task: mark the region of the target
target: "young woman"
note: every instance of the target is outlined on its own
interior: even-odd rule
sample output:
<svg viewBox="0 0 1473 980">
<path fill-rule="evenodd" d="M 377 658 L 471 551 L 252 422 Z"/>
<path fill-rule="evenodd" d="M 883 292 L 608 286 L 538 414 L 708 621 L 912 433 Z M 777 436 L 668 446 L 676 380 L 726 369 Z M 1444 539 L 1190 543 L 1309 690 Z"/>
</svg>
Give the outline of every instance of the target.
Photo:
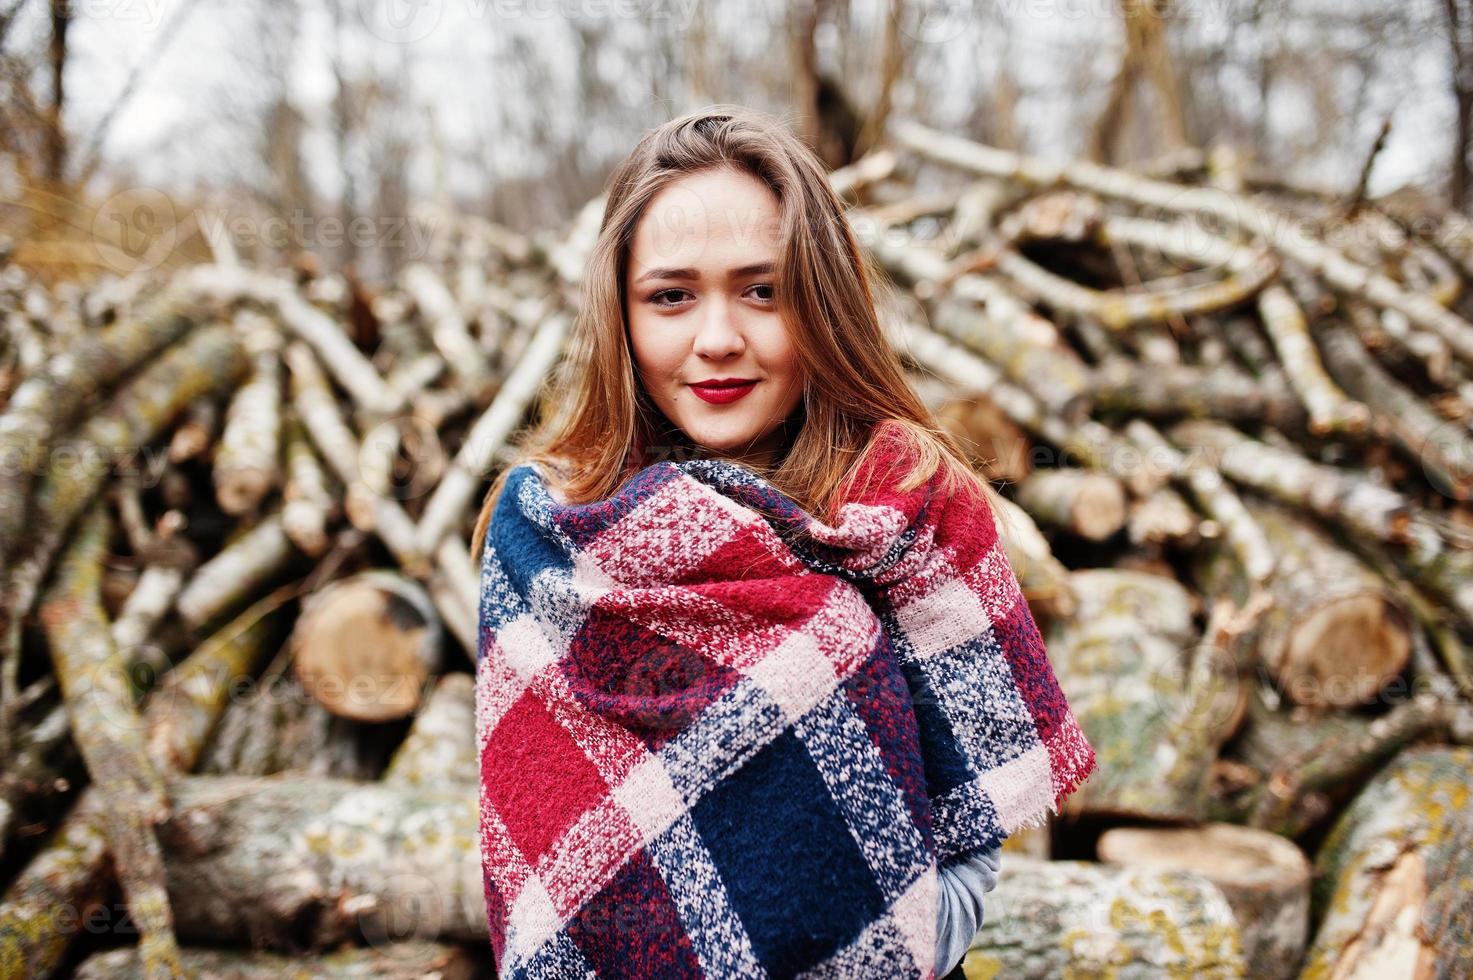
<svg viewBox="0 0 1473 980">
<path fill-rule="evenodd" d="M 611 176 L 601 233 L 590 258 L 572 353 L 515 465 L 488 492 L 472 543 L 484 574 L 478 701 L 486 894 L 499 975 L 762 976 L 953 976 L 983 917 L 983 895 L 996 884 L 1005 828 L 1031 821 L 1092 769 L 1094 757 L 1068 715 L 992 527 L 991 492 L 912 390 L 876 316 L 877 285 L 815 154 L 770 117 L 721 105 L 674 120 L 647 134 Z M 818 619 L 786 608 L 817 578 L 827 598 L 863 596 L 864 643 L 876 659 L 843 661 L 841 631 L 831 623 L 800 659 L 742 653 Z M 884 762 L 832 844 L 819 844 L 833 801 L 880 757 Z M 983 602 L 936 584 L 954 565 Z M 573 762 L 544 715 L 581 734 Z M 806 752 L 780 757 L 781 732 L 804 734 Z M 998 692 L 1031 670 L 1031 701 Z M 911 696 L 903 719 L 880 708 L 896 690 Z M 1015 723 L 1027 727 L 1028 744 L 991 743 Z M 728 711 L 719 737 L 696 735 L 718 709 Z M 811 760 L 825 773 L 830 792 L 808 792 Z M 1012 668 L 973 669 L 1000 646 Z M 623 769 L 603 755 L 613 743 L 632 746 Z M 774 699 L 791 725 L 763 729 Z M 773 699 L 733 699 L 752 680 Z M 725 752 L 731 757 L 697 779 L 689 771 Z M 913 867 L 883 888 L 881 866 Z M 819 759 L 824 740 L 846 759 L 841 765 Z M 626 654 L 653 634 L 661 638 L 635 661 Z M 925 655 L 917 653 L 939 630 L 950 638 Z M 732 746 L 757 730 L 769 731 L 740 752 Z M 811 720 L 827 707 L 835 735 Z M 758 770 L 768 786 L 741 782 Z M 768 560 L 777 571 L 745 574 Z"/>
</svg>

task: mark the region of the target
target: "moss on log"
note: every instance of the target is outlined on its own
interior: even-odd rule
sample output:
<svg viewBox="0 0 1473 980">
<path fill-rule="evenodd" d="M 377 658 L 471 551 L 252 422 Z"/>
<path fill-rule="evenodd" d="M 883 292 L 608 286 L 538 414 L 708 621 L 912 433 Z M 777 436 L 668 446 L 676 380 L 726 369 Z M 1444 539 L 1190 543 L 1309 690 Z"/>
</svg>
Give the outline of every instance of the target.
<svg viewBox="0 0 1473 980">
<path fill-rule="evenodd" d="M 1188 685 L 1189 650 L 1195 640 L 1190 593 L 1174 580 L 1153 574 L 1107 569 L 1076 571 L 1070 578 L 1078 604 L 1073 618 L 1052 624 L 1046 643 L 1064 692 L 1100 758 L 1100 769 L 1066 804 L 1066 812 L 1117 817 L 1196 821 L 1205 816 L 1211 761 L 1215 753 L 1218 724 L 1208 716 L 1219 711 L 1210 699 L 1200 698 Z"/>
<path fill-rule="evenodd" d="M 1318 928 L 1300 976 L 1304 980 L 1458 977 L 1473 976 L 1473 778 L 1473 748 L 1431 747 L 1407 750 L 1380 771 L 1342 815 L 1317 854 L 1314 914 Z"/>
<path fill-rule="evenodd" d="M 1012 855 L 1003 862 L 997 887 L 989 894 L 983 924 L 964 959 L 963 972 L 969 980 L 992 978 L 1054 980 L 1061 977 L 1108 977 L 1123 980 L 1157 980 L 1163 976 L 1207 980 L 1245 977 L 1241 938 L 1231 907 L 1215 884 L 1193 872 L 1115 867 L 1080 861 L 1039 861 Z"/>
<path fill-rule="evenodd" d="M 472 980 L 482 974 L 477 958 L 464 946 L 412 940 L 403 942 L 377 943 L 371 947 L 347 948 L 318 956 L 287 956 L 246 949 L 185 948 L 181 951 L 183 963 L 192 976 L 206 977 L 210 980 L 429 980 Z M 143 980 L 146 976 L 135 948 L 129 947 L 95 954 L 82 963 L 75 974 L 76 980 Z"/>
</svg>

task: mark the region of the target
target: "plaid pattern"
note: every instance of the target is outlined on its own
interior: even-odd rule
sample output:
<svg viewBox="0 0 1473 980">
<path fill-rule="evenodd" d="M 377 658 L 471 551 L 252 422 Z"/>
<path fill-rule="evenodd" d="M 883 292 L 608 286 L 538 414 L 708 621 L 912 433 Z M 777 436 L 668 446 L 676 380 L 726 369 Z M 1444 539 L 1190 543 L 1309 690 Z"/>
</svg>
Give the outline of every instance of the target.
<svg viewBox="0 0 1473 980">
<path fill-rule="evenodd" d="M 939 862 L 994 844 L 1021 826 L 1041 822 L 1096 766 L 1093 751 L 1070 713 L 984 502 L 936 495 L 934 481 L 904 495 L 883 479 L 845 503 L 831 526 L 801 511 L 750 470 L 721 460 L 654 463 L 607 501 L 571 507 L 556 502 L 533 463 L 510 472 L 482 553 L 476 712 L 481 769 L 480 842 L 492 949 L 500 978 L 705 977 L 934 977 Z M 865 458 L 863 474 L 881 476 L 908 458 L 901 441 L 880 437 Z"/>
</svg>

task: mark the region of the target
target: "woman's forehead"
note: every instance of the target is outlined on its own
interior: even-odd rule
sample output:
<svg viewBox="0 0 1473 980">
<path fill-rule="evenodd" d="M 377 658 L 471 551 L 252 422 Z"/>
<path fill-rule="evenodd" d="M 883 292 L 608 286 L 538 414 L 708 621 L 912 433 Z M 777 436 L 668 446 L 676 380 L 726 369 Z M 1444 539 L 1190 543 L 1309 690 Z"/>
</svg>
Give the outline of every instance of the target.
<svg viewBox="0 0 1473 980">
<path fill-rule="evenodd" d="M 638 276 L 655 267 L 684 267 L 725 274 L 729 259 L 732 267 L 775 260 L 780 228 L 780 211 L 776 196 L 767 186 L 752 176 L 730 171 L 719 171 L 682 177 L 663 188 L 651 202 L 636 227 L 631 254 L 633 275 Z"/>
</svg>

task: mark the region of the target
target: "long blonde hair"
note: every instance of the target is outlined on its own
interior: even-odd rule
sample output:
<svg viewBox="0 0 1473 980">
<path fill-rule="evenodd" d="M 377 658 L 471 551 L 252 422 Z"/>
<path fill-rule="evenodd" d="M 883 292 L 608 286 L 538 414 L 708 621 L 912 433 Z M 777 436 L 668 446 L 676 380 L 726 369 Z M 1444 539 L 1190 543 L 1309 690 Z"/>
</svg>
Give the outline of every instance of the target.
<svg viewBox="0 0 1473 980">
<path fill-rule="evenodd" d="M 885 298 L 893 286 L 858 246 L 841 200 L 834 192 L 815 153 L 770 116 L 738 106 L 715 105 L 675 119 L 647 133 L 609 177 L 603 219 L 581 287 L 581 307 L 572 331 L 571 348 L 558 377 L 542 391 L 535 422 L 518 441 L 516 463 L 539 462 L 567 503 L 586 503 L 610 497 L 625 480 L 683 437 L 654 406 L 636 376 L 625 315 L 625 271 L 637 223 L 656 194 L 675 179 L 714 168 L 735 167 L 765 182 L 777 194 L 781 215 L 774 293 L 806 382 L 802 404 L 779 459 L 761 475 L 800 506 L 826 520 L 848 492 L 855 465 L 881 421 L 891 420 L 908 430 L 917 464 L 898 484 L 903 493 L 926 482 L 944 465 L 944 490 L 973 489 L 992 500 L 995 491 L 972 470 L 962 449 L 939 424 L 907 380 L 900 359 L 886 339 L 876 309 L 875 290 Z M 472 538 L 472 555 L 479 564 L 490 519 L 512 465 L 500 472 L 487 493 Z"/>
</svg>

